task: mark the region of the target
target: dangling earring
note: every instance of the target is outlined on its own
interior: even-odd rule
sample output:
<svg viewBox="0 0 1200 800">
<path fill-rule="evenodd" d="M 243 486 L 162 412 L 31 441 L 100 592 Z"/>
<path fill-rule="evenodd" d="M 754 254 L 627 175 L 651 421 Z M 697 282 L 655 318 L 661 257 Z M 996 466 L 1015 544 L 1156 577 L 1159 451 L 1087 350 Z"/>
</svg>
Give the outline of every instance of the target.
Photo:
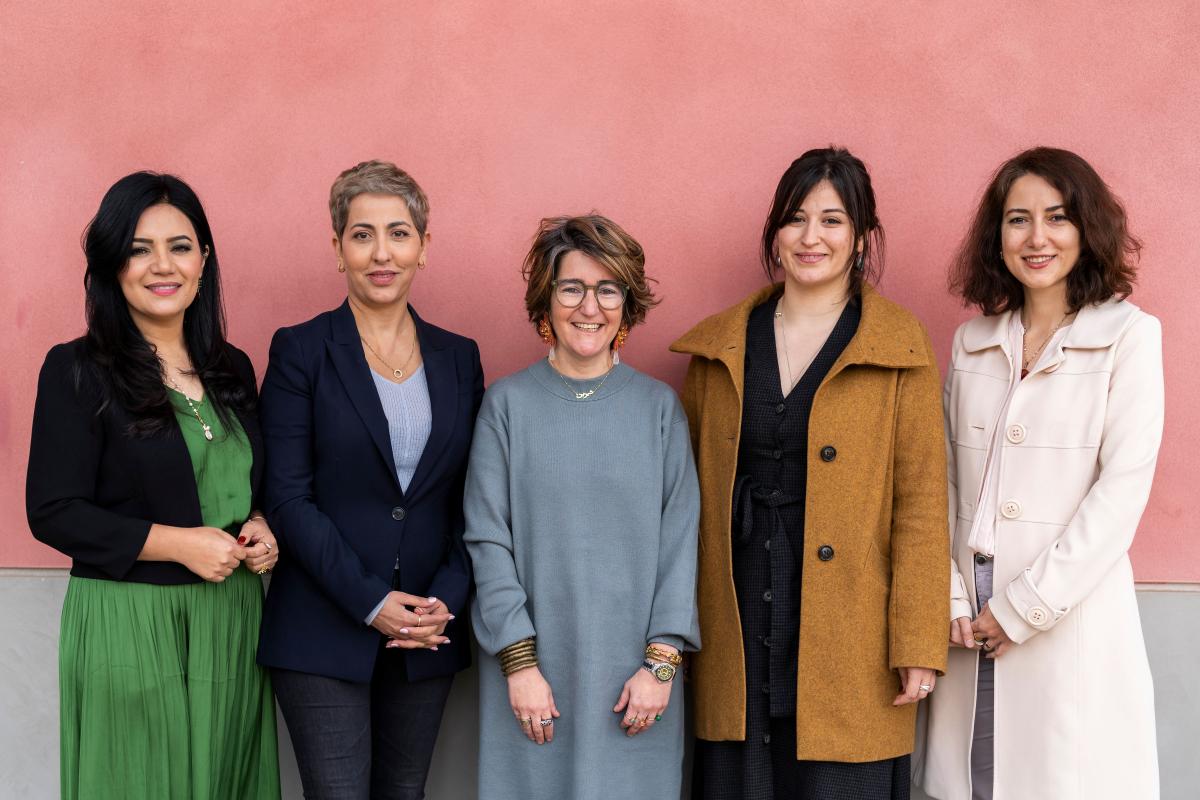
<svg viewBox="0 0 1200 800">
<path fill-rule="evenodd" d="M 860 251 L 857 255 L 854 266 L 855 269 L 861 271 L 863 267 L 864 260 L 863 253 Z"/>
<path fill-rule="evenodd" d="M 774 255 L 775 261 L 777 267 L 782 267 L 781 258 L 778 253 L 777 251 Z"/>
<path fill-rule="evenodd" d="M 617 332 L 611 346 L 613 359 L 613 367 L 620 364 L 619 350 L 624 346 L 629 335 L 629 327 L 627 323 L 622 323 Z"/>
<path fill-rule="evenodd" d="M 544 315 L 539 323 L 537 330 L 544 343 L 548 344 L 553 348 L 556 342 L 556 338 L 552 327 L 549 321 L 548 315 Z"/>
<path fill-rule="evenodd" d="M 341 258 L 338 258 L 338 264 L 337 271 L 340 273 L 346 273 L 346 268 Z"/>
<path fill-rule="evenodd" d="M 201 274 L 197 281 L 197 290 L 199 291 L 202 286 L 203 279 Z"/>
</svg>

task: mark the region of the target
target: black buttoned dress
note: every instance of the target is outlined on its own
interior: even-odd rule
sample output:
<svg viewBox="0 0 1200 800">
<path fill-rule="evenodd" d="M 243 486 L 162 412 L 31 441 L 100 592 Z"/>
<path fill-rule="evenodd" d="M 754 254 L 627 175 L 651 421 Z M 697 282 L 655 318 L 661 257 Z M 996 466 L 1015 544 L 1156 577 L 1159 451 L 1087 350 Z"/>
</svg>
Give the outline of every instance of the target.
<svg viewBox="0 0 1200 800">
<path fill-rule="evenodd" d="M 733 572 L 742 627 L 747 679 L 747 737 L 745 742 L 696 742 L 693 798 L 704 800 L 906 800 L 909 796 L 909 756 L 864 763 L 800 761 L 796 760 L 796 715 L 805 711 L 796 707 L 797 655 L 800 646 L 800 591 L 803 568 L 809 417 L 816 391 L 857 330 L 861 316 L 861 303 L 849 302 L 820 351 L 786 398 L 782 392 L 777 358 L 774 317 L 778 298 L 773 298 L 753 310 L 748 321 L 742 423 L 733 501 Z M 816 456 L 828 460 L 836 458 L 836 443 L 813 443 Z M 819 559 L 837 558 L 834 548 L 824 545 L 815 551 Z M 828 691 L 837 691 L 836 676 L 830 676 Z"/>
</svg>

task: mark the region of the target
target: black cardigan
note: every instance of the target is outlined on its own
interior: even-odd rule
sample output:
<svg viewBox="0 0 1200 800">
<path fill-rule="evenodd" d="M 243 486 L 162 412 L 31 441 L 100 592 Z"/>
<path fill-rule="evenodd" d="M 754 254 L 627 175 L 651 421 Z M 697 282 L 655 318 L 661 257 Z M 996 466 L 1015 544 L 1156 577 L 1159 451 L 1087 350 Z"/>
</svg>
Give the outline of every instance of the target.
<svg viewBox="0 0 1200 800">
<path fill-rule="evenodd" d="M 147 437 L 128 436 L 124 431 L 133 418 L 115 402 L 97 416 L 100 392 L 92 370 L 75 367 L 86 359 L 82 338 L 51 348 L 40 373 L 34 413 L 26 487 L 27 516 L 32 533 L 40 541 L 73 558 L 72 576 L 166 585 L 201 582 L 201 578 L 179 563 L 137 561 L 153 523 L 183 527 L 199 527 L 204 525 L 189 451 L 176 423 L 163 433 Z M 257 500 L 263 465 L 262 439 L 255 414 L 237 413 L 254 453 L 250 489 Z M 255 374 L 249 358 L 241 351 L 229 345 L 229 354 L 236 372 L 251 392 L 256 394 Z"/>
</svg>

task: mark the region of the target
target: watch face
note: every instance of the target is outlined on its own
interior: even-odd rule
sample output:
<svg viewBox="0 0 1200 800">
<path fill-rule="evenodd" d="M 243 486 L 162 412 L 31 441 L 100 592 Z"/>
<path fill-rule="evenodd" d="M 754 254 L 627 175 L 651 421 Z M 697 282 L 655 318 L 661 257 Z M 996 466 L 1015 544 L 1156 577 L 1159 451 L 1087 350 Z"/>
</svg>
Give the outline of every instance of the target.
<svg viewBox="0 0 1200 800">
<path fill-rule="evenodd" d="M 676 670 L 671 664 L 657 664 L 652 672 L 660 682 L 667 682 L 673 679 Z"/>
</svg>

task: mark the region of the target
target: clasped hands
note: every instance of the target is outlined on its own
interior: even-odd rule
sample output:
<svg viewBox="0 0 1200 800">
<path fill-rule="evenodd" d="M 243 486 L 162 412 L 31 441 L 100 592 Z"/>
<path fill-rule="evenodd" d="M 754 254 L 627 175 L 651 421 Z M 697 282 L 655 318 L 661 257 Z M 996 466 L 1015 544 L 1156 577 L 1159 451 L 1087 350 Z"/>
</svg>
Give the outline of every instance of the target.
<svg viewBox="0 0 1200 800">
<path fill-rule="evenodd" d="M 950 630 L 950 644 L 970 649 L 980 646 L 985 652 L 987 658 L 994 659 L 1000 656 L 1015 644 L 1005 632 L 992 613 L 989 605 L 985 604 L 977 618 L 973 621 L 968 617 L 960 617 L 951 621 Z"/>
<path fill-rule="evenodd" d="M 391 591 L 387 596 L 383 606 L 370 625 L 390 638 L 384 647 L 391 649 L 426 649 L 437 651 L 439 644 L 449 644 L 451 640 L 443 635 L 447 624 L 455 618 L 444 602 L 434 597 L 422 597 L 398 591 Z"/>
<path fill-rule="evenodd" d="M 203 527 L 188 529 L 167 529 L 185 533 L 177 539 L 179 546 L 173 559 L 186 566 L 189 570 L 210 582 L 222 582 L 241 564 L 255 574 L 264 574 L 278 563 L 279 551 L 276 539 L 263 517 L 252 517 L 243 524 L 236 538 L 219 528 Z"/>
</svg>

